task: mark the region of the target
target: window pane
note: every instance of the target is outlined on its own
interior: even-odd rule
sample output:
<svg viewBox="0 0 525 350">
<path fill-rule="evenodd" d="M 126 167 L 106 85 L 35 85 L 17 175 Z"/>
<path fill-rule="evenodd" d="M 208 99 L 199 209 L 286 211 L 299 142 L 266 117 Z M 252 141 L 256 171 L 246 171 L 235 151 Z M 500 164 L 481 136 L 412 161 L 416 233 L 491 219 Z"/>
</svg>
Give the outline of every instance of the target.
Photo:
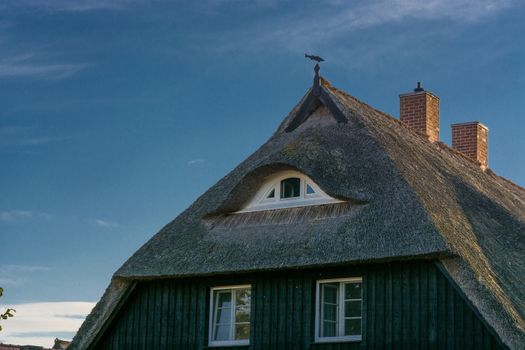
<svg viewBox="0 0 525 350">
<path fill-rule="evenodd" d="M 346 319 L 345 322 L 345 335 L 361 335 L 361 319 Z"/>
<path fill-rule="evenodd" d="M 214 340 L 220 341 L 221 340 L 231 340 L 229 339 L 230 335 L 230 326 L 228 325 L 224 326 L 220 325 L 215 327 L 215 336 Z"/>
<path fill-rule="evenodd" d="M 220 309 L 217 309 L 217 319 L 215 320 L 215 324 L 230 324 L 231 320 L 231 308 L 224 308 Z"/>
<path fill-rule="evenodd" d="M 332 337 L 336 336 L 337 323 L 332 322 L 328 322 L 324 321 L 322 324 L 322 332 L 321 336 L 324 337 Z"/>
<path fill-rule="evenodd" d="M 235 320 L 236 323 L 243 322 L 249 322 L 250 320 L 250 312 L 249 307 L 243 306 L 245 307 L 238 308 L 236 309 Z"/>
<path fill-rule="evenodd" d="M 238 307 L 248 305 L 250 305 L 251 290 L 248 288 L 244 288 L 246 289 L 238 289 L 235 291 L 236 297 L 236 306 Z"/>
<path fill-rule="evenodd" d="M 321 285 L 322 287 L 322 294 L 323 292 L 322 301 L 325 303 L 337 304 L 338 296 L 337 298 L 338 293 L 339 283 L 325 283 Z"/>
<path fill-rule="evenodd" d="M 270 193 L 268 194 L 267 198 L 274 198 L 275 196 L 275 189 L 272 189 Z"/>
<path fill-rule="evenodd" d="M 249 323 L 245 324 L 239 324 L 235 326 L 235 340 L 238 340 L 249 339 L 250 327 Z"/>
<path fill-rule="evenodd" d="M 217 292 L 217 307 L 222 308 L 230 308 L 231 306 L 231 291 L 229 290 L 227 291 L 223 291 Z"/>
<path fill-rule="evenodd" d="M 346 283 L 345 286 L 345 299 L 361 299 L 361 283 Z"/>
<path fill-rule="evenodd" d="M 251 289 L 239 289 L 235 291 L 236 303 L 235 322 L 250 322 L 250 307 Z"/>
<path fill-rule="evenodd" d="M 361 301 L 346 301 L 345 304 L 345 317 L 361 317 Z"/>
<path fill-rule="evenodd" d="M 315 192 L 313 188 L 309 185 L 307 183 L 306 189 L 306 193 L 309 194 L 314 194 Z"/>
<path fill-rule="evenodd" d="M 321 328 L 321 336 L 326 337 L 330 337 L 337 336 L 338 324 L 338 299 L 339 283 L 325 283 L 321 285 L 321 318 L 320 322 Z"/>
<path fill-rule="evenodd" d="M 324 304 L 323 310 L 324 310 L 323 320 L 326 321 L 331 321 L 336 322 L 337 320 L 337 305 L 328 304 Z"/>
<path fill-rule="evenodd" d="M 300 195 L 300 179 L 298 178 L 287 178 L 289 179 L 282 180 L 281 183 L 281 198 L 288 198 L 299 197 Z"/>
<path fill-rule="evenodd" d="M 232 295 L 231 290 L 223 290 L 219 291 L 215 291 L 214 320 L 214 340 L 230 340 L 231 318 Z"/>
</svg>

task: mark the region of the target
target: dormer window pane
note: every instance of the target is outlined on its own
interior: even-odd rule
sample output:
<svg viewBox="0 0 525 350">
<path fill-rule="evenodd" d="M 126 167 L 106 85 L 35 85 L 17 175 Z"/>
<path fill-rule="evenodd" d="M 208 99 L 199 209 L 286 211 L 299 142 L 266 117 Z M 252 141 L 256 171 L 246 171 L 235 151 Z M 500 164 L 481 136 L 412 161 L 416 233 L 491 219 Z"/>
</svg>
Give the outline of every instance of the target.
<svg viewBox="0 0 525 350">
<path fill-rule="evenodd" d="M 275 196 L 275 189 L 272 189 L 271 191 L 266 198 L 274 198 Z"/>
<path fill-rule="evenodd" d="M 306 194 L 314 194 L 315 192 L 315 191 L 308 183 L 306 186 Z"/>
<path fill-rule="evenodd" d="M 281 181 L 281 198 L 291 198 L 298 197 L 300 196 L 301 180 L 298 178 L 288 178 L 286 179 Z"/>
</svg>

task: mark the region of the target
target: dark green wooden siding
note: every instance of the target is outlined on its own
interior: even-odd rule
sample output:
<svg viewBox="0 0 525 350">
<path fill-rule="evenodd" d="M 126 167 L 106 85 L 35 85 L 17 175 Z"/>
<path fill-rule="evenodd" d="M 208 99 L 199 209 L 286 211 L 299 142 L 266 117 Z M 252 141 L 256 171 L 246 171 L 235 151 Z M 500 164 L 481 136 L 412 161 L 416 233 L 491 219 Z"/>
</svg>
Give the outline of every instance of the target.
<svg viewBox="0 0 525 350">
<path fill-rule="evenodd" d="M 497 349 L 502 348 L 499 342 L 440 271 L 433 262 L 420 261 L 376 265 L 350 266 L 319 270 L 297 270 L 226 277 L 213 277 L 193 279 L 163 280 L 139 283 L 94 348 L 103 350 L 166 349 L 207 349 L 209 296 L 210 286 L 252 283 L 252 310 L 251 345 L 243 347 L 228 347 L 228 349 L 311 349 L 326 350 L 361 349 Z M 316 280 L 325 278 L 363 276 L 363 340 L 359 342 L 331 344 L 314 344 L 315 292 Z"/>
</svg>

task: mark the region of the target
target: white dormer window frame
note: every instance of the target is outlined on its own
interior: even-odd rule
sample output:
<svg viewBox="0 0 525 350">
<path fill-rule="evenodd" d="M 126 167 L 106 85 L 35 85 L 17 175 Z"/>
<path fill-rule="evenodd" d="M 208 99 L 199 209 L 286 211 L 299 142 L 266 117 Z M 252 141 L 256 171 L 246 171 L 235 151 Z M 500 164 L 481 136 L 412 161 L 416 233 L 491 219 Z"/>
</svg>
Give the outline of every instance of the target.
<svg viewBox="0 0 525 350">
<path fill-rule="evenodd" d="M 240 213 L 279 209 L 317 205 L 339 203 L 344 201 L 332 197 L 326 194 L 314 181 L 304 174 L 300 172 L 291 170 L 277 173 L 269 177 L 262 185 L 255 195 L 245 207 L 236 213 Z"/>
</svg>

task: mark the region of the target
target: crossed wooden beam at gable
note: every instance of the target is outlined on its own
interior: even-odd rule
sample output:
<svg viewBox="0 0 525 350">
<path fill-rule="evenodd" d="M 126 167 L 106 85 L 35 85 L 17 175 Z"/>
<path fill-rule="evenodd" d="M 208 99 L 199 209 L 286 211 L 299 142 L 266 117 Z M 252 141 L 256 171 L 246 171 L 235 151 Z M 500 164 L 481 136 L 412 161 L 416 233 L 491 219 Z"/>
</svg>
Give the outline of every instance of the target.
<svg viewBox="0 0 525 350">
<path fill-rule="evenodd" d="M 290 132 L 294 130 L 307 120 L 308 118 L 321 104 L 328 108 L 332 115 L 337 121 L 339 123 L 347 123 L 348 120 L 320 83 L 320 76 L 319 74 L 320 68 L 317 63 L 314 69 L 315 73 L 312 87 L 308 95 L 299 109 L 297 114 L 290 123 L 285 130 L 286 132 Z"/>
</svg>

